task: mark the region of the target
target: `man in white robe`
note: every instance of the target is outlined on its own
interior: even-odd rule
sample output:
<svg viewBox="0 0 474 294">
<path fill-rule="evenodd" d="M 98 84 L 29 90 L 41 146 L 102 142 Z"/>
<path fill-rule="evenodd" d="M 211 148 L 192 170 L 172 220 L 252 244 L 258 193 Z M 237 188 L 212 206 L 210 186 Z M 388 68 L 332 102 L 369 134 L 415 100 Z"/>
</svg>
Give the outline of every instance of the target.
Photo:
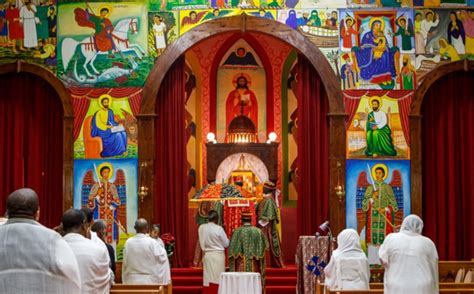
<svg viewBox="0 0 474 294">
<path fill-rule="evenodd" d="M 385 269 L 384 280 L 384 293 L 389 294 L 407 293 L 428 294 L 434 294 L 439 293 L 438 255 L 434 243 L 428 238 L 421 235 L 423 227 L 423 221 L 417 215 L 409 215 L 403 221 L 400 232 L 389 234 L 385 239 L 379 251 L 379 256 Z"/>
<path fill-rule="evenodd" d="M 36 24 L 39 23 L 39 19 L 35 16 L 37 11 L 36 6 L 32 4 L 30 0 L 25 0 L 23 5 L 20 9 L 20 22 L 23 28 L 24 36 L 24 47 L 29 48 L 33 48 L 38 46 Z"/>
<path fill-rule="evenodd" d="M 0 293 L 11 294 L 20 293 L 24 294 L 43 293 L 53 294 L 72 293 L 77 294 L 81 293 L 81 282 L 77 260 L 71 249 L 58 233 L 43 226 L 36 221 L 39 211 L 39 204 L 37 196 L 33 190 L 24 188 L 16 191 L 9 195 L 7 202 L 7 209 L 9 218 L 6 224 L 0 226 Z"/>
<path fill-rule="evenodd" d="M 360 247 L 360 238 L 357 232 L 352 229 L 345 229 L 337 237 L 338 248 L 333 251 L 329 264 L 324 268 L 325 278 L 325 282 L 328 287 L 333 290 L 368 290 L 369 288 L 370 271 L 367 257 Z"/>
<path fill-rule="evenodd" d="M 102 220 L 98 220 L 94 221 L 94 222 L 90 228 L 91 234 L 91 240 L 95 242 L 99 245 L 103 247 L 105 247 L 108 252 L 110 260 L 110 267 L 112 271 L 113 275 L 113 280 L 115 280 L 116 263 L 115 262 L 115 251 L 113 247 L 113 246 L 105 242 L 105 235 L 107 227 L 106 223 Z"/>
<path fill-rule="evenodd" d="M 124 284 L 162 284 L 166 285 L 171 283 L 171 279 L 170 268 L 167 253 L 164 246 L 151 237 L 146 235 L 148 232 L 148 224 L 146 220 L 142 218 L 135 221 L 135 229 L 137 233 L 134 237 L 128 239 L 124 246 L 123 255 L 122 280 Z"/>
<path fill-rule="evenodd" d="M 217 211 L 212 210 L 208 212 L 208 223 L 200 225 L 198 230 L 200 246 L 204 254 L 203 261 L 203 287 L 204 285 L 203 293 L 217 293 L 219 284 L 220 274 L 225 271 L 225 250 L 229 245 L 229 240 L 223 228 L 217 224 L 219 219 Z"/>
<path fill-rule="evenodd" d="M 62 223 L 65 234 L 64 239 L 67 242 L 74 253 L 78 262 L 82 285 L 82 293 L 93 293 L 98 294 L 109 293 L 110 287 L 113 282 L 112 278 L 113 274 L 109 266 L 110 261 L 107 249 L 91 240 L 86 238 L 87 224 L 86 217 L 82 211 L 75 209 L 70 209 L 63 214 Z"/>
<path fill-rule="evenodd" d="M 432 10 L 428 10 L 425 14 L 425 19 L 421 20 L 421 22 L 419 34 L 420 34 L 422 38 L 422 42 L 423 46 L 419 48 L 417 46 L 416 50 L 416 54 L 425 54 L 426 52 L 426 48 L 428 40 L 428 38 L 430 35 L 430 30 L 435 27 L 439 25 L 440 18 L 438 14 L 435 15 L 433 11 Z M 436 18 L 435 20 L 433 19 Z"/>
</svg>

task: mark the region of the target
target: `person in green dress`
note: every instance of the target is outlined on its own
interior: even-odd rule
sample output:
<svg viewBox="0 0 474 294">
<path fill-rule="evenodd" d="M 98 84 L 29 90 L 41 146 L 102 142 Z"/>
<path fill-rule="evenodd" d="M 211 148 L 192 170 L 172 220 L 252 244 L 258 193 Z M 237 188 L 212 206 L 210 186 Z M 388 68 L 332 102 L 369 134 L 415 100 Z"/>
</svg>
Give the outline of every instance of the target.
<svg viewBox="0 0 474 294">
<path fill-rule="evenodd" d="M 242 222 L 242 226 L 235 230 L 232 235 L 228 249 L 229 267 L 229 272 L 255 272 L 260 273 L 263 286 L 265 283 L 265 251 L 268 250 L 269 246 L 268 242 L 262 231 L 251 224 L 252 214 L 250 211 L 243 211 L 241 214 Z"/>
<path fill-rule="evenodd" d="M 269 243 L 270 249 L 270 263 L 271 267 L 280 268 L 284 267 L 282 260 L 279 235 L 277 229 L 277 224 L 279 223 L 278 210 L 276 203 L 273 197 L 274 192 L 276 189 L 276 185 L 269 181 L 265 181 L 263 188 L 263 200 L 258 204 L 257 209 L 257 216 L 258 226 L 267 239 Z"/>
</svg>

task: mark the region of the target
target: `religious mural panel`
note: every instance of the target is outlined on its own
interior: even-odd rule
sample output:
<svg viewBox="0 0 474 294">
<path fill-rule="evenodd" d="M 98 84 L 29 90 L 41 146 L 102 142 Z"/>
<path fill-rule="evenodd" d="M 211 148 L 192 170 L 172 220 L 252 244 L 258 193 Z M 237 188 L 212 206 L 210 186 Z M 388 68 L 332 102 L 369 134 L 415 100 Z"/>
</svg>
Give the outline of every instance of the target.
<svg viewBox="0 0 474 294">
<path fill-rule="evenodd" d="M 237 116 L 242 114 L 250 118 L 257 130 L 259 142 L 266 142 L 266 127 L 267 123 L 266 116 L 267 93 L 266 88 L 266 72 L 258 55 L 255 51 L 248 43 L 241 39 L 236 42 L 228 51 L 221 60 L 217 76 L 217 99 L 216 104 L 217 116 L 217 142 L 226 142 L 226 134 L 231 121 Z"/>
<path fill-rule="evenodd" d="M 340 10 L 340 52 L 345 53 L 341 55 L 341 63 L 345 63 L 341 67 L 342 88 L 351 89 L 355 88 L 362 89 L 383 89 L 388 90 L 401 88 L 399 78 L 404 62 L 409 68 L 402 69 L 405 71 L 410 70 L 414 59 L 411 55 L 415 53 L 413 10 L 404 9 L 396 10 Z M 348 83 L 348 77 L 354 81 Z"/>
<path fill-rule="evenodd" d="M 94 219 L 101 219 L 105 221 L 107 226 L 106 241 L 117 245 L 122 239 L 127 238 L 127 232 L 134 232 L 134 223 L 137 218 L 137 196 L 138 184 L 137 159 L 125 159 L 117 160 L 112 159 L 108 160 L 74 160 L 74 208 L 88 207 L 93 210 L 94 215 Z"/>
<path fill-rule="evenodd" d="M 231 16 L 238 15 L 245 13 L 248 15 L 258 17 L 274 20 L 277 18 L 277 11 L 269 9 L 262 8 L 258 9 L 251 9 L 229 8 L 213 8 L 215 9 L 199 10 L 183 10 L 179 11 L 180 27 L 179 31 L 180 35 L 197 26 L 202 23 L 218 18 Z"/>
<path fill-rule="evenodd" d="M 411 7 L 414 5 L 413 0 L 348 0 L 348 5 L 351 7 L 403 7 Z"/>
<path fill-rule="evenodd" d="M 55 72 L 57 63 L 56 54 L 57 12 L 56 1 L 52 0 L 21 0 L 8 0 L 0 2 L 0 55 L 2 63 L 12 62 L 18 59 L 25 60 L 43 66 L 51 71 Z"/>
<path fill-rule="evenodd" d="M 340 55 L 339 51 L 337 47 L 333 47 L 335 48 L 319 48 L 319 49 L 326 58 L 328 61 L 332 69 L 334 70 L 335 74 L 339 76 L 340 71 L 342 64 L 340 60 Z"/>
<path fill-rule="evenodd" d="M 372 91 L 354 90 L 352 91 L 344 91 L 344 99 L 346 111 L 349 115 L 347 126 L 347 158 L 373 158 L 410 159 L 409 134 L 409 113 L 414 91 Z"/>
<path fill-rule="evenodd" d="M 328 8 L 343 8 L 347 7 L 347 3 L 346 0 L 285 0 L 285 7 L 289 9 L 313 8 L 319 8 L 323 9 Z"/>
<path fill-rule="evenodd" d="M 120 3 L 86 3 L 71 3 L 61 4 L 59 8 L 58 75 L 68 86 L 91 87 L 112 87 L 143 86 L 154 60 L 147 54 L 147 42 L 148 26 L 146 7 L 142 4 L 124 2 Z"/>
<path fill-rule="evenodd" d="M 313 43 L 320 48 L 338 48 L 338 11 L 334 9 L 292 9 L 288 10 L 278 10 L 278 21 L 285 24 L 301 33 Z"/>
<path fill-rule="evenodd" d="M 148 52 L 151 58 L 155 58 L 159 57 L 163 53 L 167 46 L 176 40 L 179 36 L 178 12 L 171 12 L 162 11 L 158 12 L 149 12 L 148 17 L 148 26 L 149 30 L 148 37 Z"/>
<path fill-rule="evenodd" d="M 151 10 L 168 11 L 186 9 L 207 9 L 209 4 L 209 0 L 149 0 L 149 6 Z"/>
<path fill-rule="evenodd" d="M 136 116 L 139 112 L 142 88 L 115 88 L 111 89 L 103 88 L 70 88 L 75 116 L 74 121 L 74 158 L 79 159 L 126 158 L 138 158 L 138 125 Z"/>
<path fill-rule="evenodd" d="M 198 26 L 198 25 L 211 20 L 227 16 L 231 16 L 240 14 L 241 9 L 221 9 L 215 8 L 217 9 L 193 10 L 183 10 L 179 11 L 179 34 L 181 35 L 194 27 Z"/>
<path fill-rule="evenodd" d="M 466 6 L 470 5 L 471 7 L 474 3 L 474 2 L 469 0 L 441 0 L 439 1 L 438 1 L 440 6 L 443 7 L 453 7 Z"/>
<path fill-rule="evenodd" d="M 410 161 L 402 160 L 348 160 L 346 164 L 346 191 L 347 195 L 346 202 L 346 226 L 357 230 L 360 235 L 362 247 L 368 254 L 369 264 L 380 264 L 378 256 L 378 249 L 388 234 L 395 231 L 398 226 L 400 226 L 404 216 L 410 214 Z"/>
<path fill-rule="evenodd" d="M 419 7 L 431 7 L 429 8 L 441 6 L 442 7 L 453 7 L 468 6 L 472 6 L 474 5 L 474 1 L 472 0 L 413 0 L 414 4 L 414 6 Z"/>
<path fill-rule="evenodd" d="M 454 61 L 458 61 L 465 58 L 474 59 L 474 10 L 430 9 L 422 9 L 415 12 L 415 25 L 416 55 L 416 67 L 417 73 L 420 78 L 439 65 Z"/>
<path fill-rule="evenodd" d="M 350 7 L 398 7 L 429 7 L 431 8 L 436 7 L 459 7 L 473 5 L 474 2 L 471 0 L 347 0 L 349 8 Z"/>
</svg>

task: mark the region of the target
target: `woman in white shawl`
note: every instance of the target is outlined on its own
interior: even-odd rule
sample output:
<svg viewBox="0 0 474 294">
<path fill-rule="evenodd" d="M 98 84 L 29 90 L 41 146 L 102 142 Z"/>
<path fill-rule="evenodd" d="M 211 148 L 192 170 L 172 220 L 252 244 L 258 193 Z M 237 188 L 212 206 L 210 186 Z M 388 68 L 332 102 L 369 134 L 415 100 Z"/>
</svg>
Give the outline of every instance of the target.
<svg viewBox="0 0 474 294">
<path fill-rule="evenodd" d="M 384 281 L 384 293 L 388 294 L 393 293 L 406 293 L 429 294 L 439 293 L 438 279 L 438 256 L 436 248 L 433 242 L 428 238 L 421 235 L 423 227 L 423 222 L 420 217 L 413 215 L 409 215 L 403 221 L 400 232 L 389 234 L 385 239 L 379 251 L 379 256 L 385 268 Z"/>
<path fill-rule="evenodd" d="M 325 282 L 328 287 L 334 290 L 369 290 L 369 280 L 370 272 L 367 257 L 361 248 L 359 235 L 354 229 L 345 229 L 337 237 L 338 248 L 333 252 L 329 263 L 324 270 L 325 274 Z"/>
</svg>

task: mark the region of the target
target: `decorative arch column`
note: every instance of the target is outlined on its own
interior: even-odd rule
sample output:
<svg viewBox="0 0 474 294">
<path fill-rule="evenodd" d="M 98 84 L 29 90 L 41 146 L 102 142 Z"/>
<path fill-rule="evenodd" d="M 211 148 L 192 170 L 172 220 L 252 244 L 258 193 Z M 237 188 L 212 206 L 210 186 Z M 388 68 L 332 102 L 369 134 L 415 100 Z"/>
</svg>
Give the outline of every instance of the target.
<svg viewBox="0 0 474 294">
<path fill-rule="evenodd" d="M 329 129 L 330 135 L 329 144 L 336 147 L 330 149 L 329 159 L 330 173 L 330 193 L 329 197 L 330 209 L 330 219 L 333 230 L 337 232 L 345 227 L 345 204 L 339 202 L 333 188 L 337 184 L 338 170 L 337 163 L 342 164 L 340 177 L 345 178 L 345 142 L 346 138 L 345 127 L 345 113 L 340 84 L 340 80 L 334 72 L 329 63 L 321 51 L 303 35 L 283 24 L 275 21 L 257 17 L 251 17 L 245 14 L 235 16 L 215 19 L 204 23 L 190 30 L 173 43 L 169 45 L 157 61 L 151 71 L 144 86 L 140 113 L 137 117 L 139 124 L 139 164 L 146 162 L 149 168 L 147 169 L 150 191 L 149 195 L 139 207 L 139 214 L 143 217 L 153 219 L 154 193 L 153 175 L 155 160 L 155 134 L 154 125 L 157 94 L 164 77 L 176 59 L 198 43 L 217 34 L 228 32 L 252 32 L 266 34 L 276 38 L 292 46 L 307 58 L 315 68 L 324 84 L 329 103 Z"/>
<path fill-rule="evenodd" d="M 411 154 L 411 207 L 412 213 L 422 215 L 423 200 L 422 181 L 423 177 L 422 164 L 422 121 L 421 110 L 425 94 L 432 85 L 441 78 L 453 72 L 460 71 L 474 71 L 474 61 L 470 61 L 465 59 L 460 61 L 448 63 L 435 68 L 435 69 L 428 73 L 419 84 L 414 96 L 409 117 L 410 117 Z"/>
<path fill-rule="evenodd" d="M 55 74 L 41 66 L 23 61 L 19 60 L 15 62 L 0 65 L 0 74 L 17 73 L 23 72 L 33 74 L 48 82 L 57 93 L 61 101 L 63 108 L 63 191 L 63 210 L 66 210 L 72 207 L 73 203 L 73 129 L 74 115 L 70 95 L 68 91 L 61 81 L 57 78 Z"/>
</svg>

